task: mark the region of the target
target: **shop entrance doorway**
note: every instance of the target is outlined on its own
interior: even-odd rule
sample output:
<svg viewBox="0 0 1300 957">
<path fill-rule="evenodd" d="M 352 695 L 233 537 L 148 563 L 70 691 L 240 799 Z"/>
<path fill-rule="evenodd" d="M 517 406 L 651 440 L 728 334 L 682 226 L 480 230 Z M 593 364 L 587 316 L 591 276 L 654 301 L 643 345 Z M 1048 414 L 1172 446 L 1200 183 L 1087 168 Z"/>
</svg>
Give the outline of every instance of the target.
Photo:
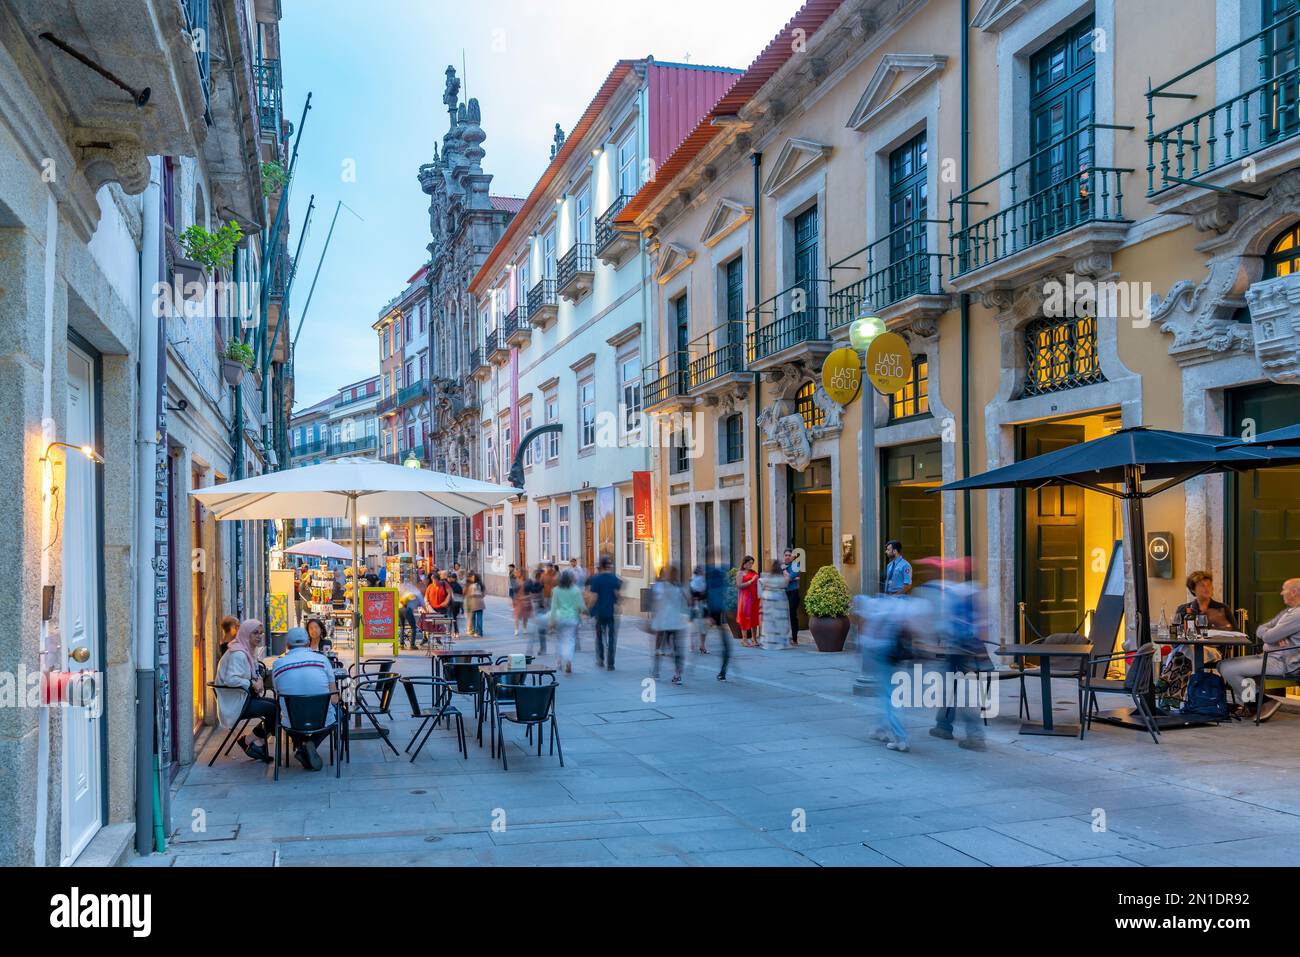
<svg viewBox="0 0 1300 957">
<path fill-rule="evenodd" d="M 883 523 L 885 534 L 881 542 L 863 543 L 863 547 L 875 547 L 883 555 L 883 541 L 896 540 L 902 543 L 904 556 L 913 564 L 913 584 L 918 585 L 938 575 L 932 566 L 917 566 L 917 559 L 943 556 L 943 528 L 941 514 L 941 496 L 929 494 L 927 490 L 941 485 L 942 469 L 941 443 L 934 441 L 883 449 L 884 510 Z"/>
<path fill-rule="evenodd" d="M 799 620 L 801 628 L 807 628 L 807 619 L 802 607 L 802 600 L 817 570 L 823 566 L 834 563 L 833 522 L 830 459 L 816 459 L 802 473 L 787 467 L 788 486 L 791 490 L 789 524 L 791 531 L 791 547 L 804 549 L 806 562 L 800 582 Z M 764 572 L 772 559 L 780 560 L 781 554 L 764 559 L 760 571 Z"/>
</svg>

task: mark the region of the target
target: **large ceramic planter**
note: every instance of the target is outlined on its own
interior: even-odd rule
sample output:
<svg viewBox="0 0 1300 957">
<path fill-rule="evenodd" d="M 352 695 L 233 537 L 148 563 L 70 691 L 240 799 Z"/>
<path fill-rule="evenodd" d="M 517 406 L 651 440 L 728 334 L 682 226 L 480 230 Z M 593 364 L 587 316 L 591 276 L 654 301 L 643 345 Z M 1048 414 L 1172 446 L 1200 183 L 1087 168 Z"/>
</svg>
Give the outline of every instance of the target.
<svg viewBox="0 0 1300 957">
<path fill-rule="evenodd" d="M 839 652 L 843 650 L 850 627 L 850 622 L 847 616 L 832 618 L 824 618 L 809 616 L 809 629 L 819 652 Z"/>
</svg>

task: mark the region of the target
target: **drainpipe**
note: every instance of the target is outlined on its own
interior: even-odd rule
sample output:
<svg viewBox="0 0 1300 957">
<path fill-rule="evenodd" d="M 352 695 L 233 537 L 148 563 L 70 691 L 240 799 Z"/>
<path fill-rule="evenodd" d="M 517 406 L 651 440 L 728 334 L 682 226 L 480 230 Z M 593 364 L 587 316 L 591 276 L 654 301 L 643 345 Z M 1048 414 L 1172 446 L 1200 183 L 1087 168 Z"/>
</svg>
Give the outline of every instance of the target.
<svg viewBox="0 0 1300 957">
<path fill-rule="evenodd" d="M 753 474 L 754 478 L 755 528 L 754 554 L 761 568 L 763 564 L 763 506 L 762 483 L 764 465 L 762 461 L 762 444 L 758 424 L 761 408 L 761 376 L 755 376 L 753 413 L 754 451 Z M 754 152 L 751 156 L 753 175 L 752 225 L 753 237 L 752 269 L 753 273 L 753 302 L 756 309 L 761 299 L 761 188 L 760 184 L 762 152 Z M 757 325 L 759 315 L 755 312 L 755 321 Z"/>
<path fill-rule="evenodd" d="M 154 507 L 159 426 L 157 397 L 160 385 L 160 319 L 154 317 L 154 287 L 164 276 L 161 213 L 159 158 L 150 159 L 151 177 L 143 202 L 143 228 L 140 264 L 139 346 L 137 356 L 139 374 L 134 561 L 136 590 L 134 613 L 135 635 L 136 689 L 135 846 L 138 854 L 148 855 L 154 846 L 155 808 L 154 798 L 156 761 L 156 654 L 154 589 L 156 578 L 151 567 L 155 549 Z"/>
<path fill-rule="evenodd" d="M 969 411 L 970 377 L 969 333 L 970 317 L 970 295 L 962 292 L 960 299 L 961 389 L 961 474 L 963 478 L 970 476 L 970 418 Z M 961 0 L 961 45 L 960 49 L 961 71 L 961 141 L 960 148 L 961 190 L 964 195 L 969 190 L 969 144 L 970 132 L 969 99 L 969 0 Z M 963 556 L 969 560 L 972 556 L 971 490 L 963 490 Z M 962 229 L 968 226 L 968 203 L 961 203 Z"/>
</svg>

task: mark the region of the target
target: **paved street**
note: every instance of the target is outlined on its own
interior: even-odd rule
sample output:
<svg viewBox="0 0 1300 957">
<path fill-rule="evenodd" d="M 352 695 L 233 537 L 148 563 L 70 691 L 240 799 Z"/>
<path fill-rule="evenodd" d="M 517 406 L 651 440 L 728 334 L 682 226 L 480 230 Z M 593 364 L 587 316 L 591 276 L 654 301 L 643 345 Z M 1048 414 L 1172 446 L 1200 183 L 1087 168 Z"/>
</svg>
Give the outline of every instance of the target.
<svg viewBox="0 0 1300 957">
<path fill-rule="evenodd" d="M 648 639 L 629 619 L 622 630 L 616 673 L 594 672 L 591 631 L 585 629 L 574 675 L 562 677 L 557 700 L 566 765 L 527 752 L 522 731 L 508 727 L 510 771 L 471 741 L 468 761 L 458 757 L 451 733 L 437 730 L 414 765 L 370 741 L 357 741 L 340 778 L 290 765 L 274 783 L 271 772 L 238 753 L 205 766 L 218 737 L 207 740 L 202 759 L 183 776 L 172 803 L 176 832 L 166 854 L 135 860 L 140 866 L 303 865 L 1043 865 L 1268 865 L 1289 863 L 1300 834 L 1300 720 L 1283 712 L 1261 728 L 1246 724 L 1166 733 L 1159 748 L 1136 732 L 1097 726 L 1088 739 L 1020 737 L 1012 682 L 1004 683 L 1002 716 L 990 722 L 988 751 L 971 753 L 926 734 L 932 712 L 912 715 L 912 752 L 894 754 L 866 736 L 873 724 L 867 702 L 851 695 L 856 654 L 822 655 L 803 645 L 783 653 L 737 649 L 735 672 L 725 684 L 715 680 L 717 656 L 692 656 L 683 686 L 659 681 L 654 702 L 642 701 L 642 682 L 649 670 Z M 504 600 L 489 601 L 486 647 L 500 653 L 523 648 L 513 640 Z M 398 667 L 405 674 L 428 674 L 429 658 L 406 651 Z M 414 727 L 402 700 L 393 738 L 401 749 Z M 1074 708 L 1073 689 L 1061 683 L 1056 700 L 1067 715 Z M 191 824 L 200 811 L 207 830 L 194 834 Z"/>
</svg>

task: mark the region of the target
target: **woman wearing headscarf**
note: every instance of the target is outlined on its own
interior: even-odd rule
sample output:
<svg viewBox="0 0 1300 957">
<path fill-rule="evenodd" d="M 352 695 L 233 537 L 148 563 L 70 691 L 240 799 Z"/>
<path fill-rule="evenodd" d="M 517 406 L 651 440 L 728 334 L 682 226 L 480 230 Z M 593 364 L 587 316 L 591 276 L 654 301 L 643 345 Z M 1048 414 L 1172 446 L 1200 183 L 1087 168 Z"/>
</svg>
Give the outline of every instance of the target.
<svg viewBox="0 0 1300 957">
<path fill-rule="evenodd" d="M 249 718 L 259 719 L 253 730 L 251 743 L 243 734 L 236 741 L 249 757 L 267 762 L 271 760 L 267 748 L 267 739 L 276 732 L 276 709 L 273 701 L 263 698 L 264 685 L 256 664 L 256 647 L 264 635 L 263 624 L 254 618 L 243 621 L 218 664 L 214 689 L 217 701 L 220 726 L 228 729 Z"/>
</svg>

